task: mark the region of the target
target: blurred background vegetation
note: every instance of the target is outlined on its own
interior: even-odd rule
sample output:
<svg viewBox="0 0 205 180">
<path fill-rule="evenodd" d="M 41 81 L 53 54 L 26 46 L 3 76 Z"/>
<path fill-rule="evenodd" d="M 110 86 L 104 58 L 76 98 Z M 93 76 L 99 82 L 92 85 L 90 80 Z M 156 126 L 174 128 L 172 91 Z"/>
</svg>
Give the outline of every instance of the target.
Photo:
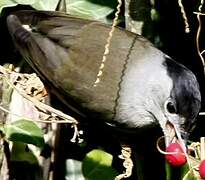
<svg viewBox="0 0 205 180">
<path fill-rule="evenodd" d="M 168 0 L 132 0 L 123 2 L 118 20 L 118 26 L 130 29 L 129 24 L 133 20 L 132 27 L 139 33 L 150 40 L 157 47 L 177 61 L 183 64 L 194 72 L 199 82 L 202 95 L 202 112 L 205 107 L 204 99 L 205 95 L 204 70 L 196 48 L 196 36 L 198 28 L 198 21 L 194 12 L 197 12 L 201 1 L 183 1 L 184 8 L 189 25 L 190 30 L 189 34 L 185 32 L 185 24 L 178 1 Z M 59 143 L 58 150 L 59 154 L 54 166 L 54 179 L 59 180 L 67 179 L 80 180 L 84 178 L 82 173 L 86 174 L 88 179 L 98 180 L 103 179 L 113 179 L 115 172 L 123 172 L 122 161 L 117 158 L 117 155 L 120 154 L 120 146 L 110 136 L 109 131 L 102 129 L 101 124 L 97 127 L 88 126 L 84 133 L 85 143 L 81 144 L 74 144 L 70 142 L 73 132 L 69 125 L 61 125 L 58 142 Z M 157 128 L 149 132 L 145 132 L 138 137 L 134 137 L 136 144 L 133 144 L 133 148 L 136 153 L 133 156 L 135 167 L 133 171 L 133 175 L 130 179 L 148 180 L 153 179 L 181 179 L 180 174 L 180 170 L 176 169 L 172 169 L 173 174 L 167 177 L 165 171 L 164 158 L 156 149 L 156 140 L 161 134 L 160 130 Z M 13 45 L 6 26 L 6 17 L 13 11 L 21 9 L 55 10 L 58 4 L 58 0 L 0 0 L 0 60 L 1 64 L 10 63 L 21 67 L 21 72 L 32 72 L 32 71 L 16 50 Z M 66 0 L 66 9 L 67 13 L 84 18 L 92 19 L 100 21 L 104 23 L 111 24 L 114 17 L 114 13 L 116 12 L 117 0 Z M 198 117 L 197 125 L 190 139 L 193 141 L 198 141 L 200 137 L 205 136 L 204 126 L 205 127 L 204 117 Z M 95 169 L 94 175 L 90 174 L 90 170 L 87 166 L 96 167 L 96 165 L 89 162 L 93 157 L 98 159 L 98 162 L 107 162 L 105 166 L 110 168 L 106 170 L 103 163 L 100 165 L 102 170 Z M 58 101 L 55 95 L 51 95 L 51 104 L 63 111 L 67 110 L 62 103 Z M 200 37 L 200 46 L 202 51 L 205 47 L 204 36 L 205 36 L 203 23 L 205 19 L 201 15 L 202 27 Z M 22 173 L 26 165 L 24 164 L 16 169 Z M 91 150 L 101 147 L 104 151 L 91 151 Z M 127 10 L 131 13 L 129 18 L 125 16 Z M 35 179 L 35 176 L 29 176 L 24 179 Z M 102 172 L 111 172 L 109 177 Z M 84 163 L 83 173 L 81 170 L 82 162 Z M 16 180 L 20 179 L 21 176 L 16 176 Z M 30 168 L 29 173 L 32 173 L 32 168 Z M 112 164 L 116 170 L 111 168 Z M 105 151 L 111 154 L 106 154 L 105 155 Z M 129 2 L 129 6 L 125 5 Z"/>
</svg>

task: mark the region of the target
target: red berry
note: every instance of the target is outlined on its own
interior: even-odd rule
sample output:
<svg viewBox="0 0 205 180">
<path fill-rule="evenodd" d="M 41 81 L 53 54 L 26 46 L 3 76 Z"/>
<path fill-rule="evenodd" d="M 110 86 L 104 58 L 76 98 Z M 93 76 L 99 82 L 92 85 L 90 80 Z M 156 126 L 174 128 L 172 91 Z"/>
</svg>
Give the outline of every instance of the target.
<svg viewBox="0 0 205 180">
<path fill-rule="evenodd" d="M 183 165 L 187 162 L 186 157 L 184 153 L 182 148 L 181 147 L 178 143 L 173 143 L 171 144 L 166 148 L 166 152 L 172 153 L 174 154 L 167 154 L 166 153 L 165 158 L 169 164 L 175 167 L 179 167 Z"/>
<path fill-rule="evenodd" d="M 199 167 L 199 173 L 201 178 L 204 179 L 205 179 L 205 160 L 202 160 Z"/>
</svg>

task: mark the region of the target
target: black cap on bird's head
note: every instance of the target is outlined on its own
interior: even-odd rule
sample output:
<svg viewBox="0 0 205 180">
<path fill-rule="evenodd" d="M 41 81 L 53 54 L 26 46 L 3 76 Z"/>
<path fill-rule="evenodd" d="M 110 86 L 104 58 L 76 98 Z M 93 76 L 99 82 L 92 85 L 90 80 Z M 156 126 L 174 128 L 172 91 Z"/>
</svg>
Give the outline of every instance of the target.
<svg viewBox="0 0 205 180">
<path fill-rule="evenodd" d="M 165 115 L 167 118 L 167 122 L 165 126 L 167 128 L 164 130 L 169 132 L 164 132 L 167 136 L 167 146 L 173 138 L 171 134 L 176 135 L 180 142 L 186 144 L 188 136 L 191 131 L 195 126 L 195 121 L 200 109 L 201 105 L 201 97 L 198 83 L 193 73 L 182 65 L 172 60 L 168 57 L 166 57 L 164 62 L 164 66 L 166 67 L 168 75 L 171 79 L 173 83 L 173 86 L 171 90 L 170 96 L 167 100 L 164 105 Z"/>
</svg>

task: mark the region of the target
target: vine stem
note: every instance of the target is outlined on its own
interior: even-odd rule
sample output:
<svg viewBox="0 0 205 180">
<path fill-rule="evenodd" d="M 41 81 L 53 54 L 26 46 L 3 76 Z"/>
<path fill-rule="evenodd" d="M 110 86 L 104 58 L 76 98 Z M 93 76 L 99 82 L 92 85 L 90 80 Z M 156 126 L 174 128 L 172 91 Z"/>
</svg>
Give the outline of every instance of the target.
<svg viewBox="0 0 205 180">
<path fill-rule="evenodd" d="M 196 37 L 196 44 L 197 52 L 201 60 L 203 67 L 205 73 L 205 63 L 204 59 L 202 55 L 204 53 L 204 49 L 201 53 L 199 42 L 199 39 L 201 31 L 201 20 L 200 16 L 203 15 L 205 15 L 204 13 L 201 13 L 202 8 L 204 3 L 204 0 L 201 0 L 198 10 L 200 12 L 194 12 L 194 14 L 197 14 L 197 19 L 199 24 L 198 27 Z"/>
<path fill-rule="evenodd" d="M 185 26 L 185 31 L 186 33 L 190 33 L 190 30 L 188 21 L 184 7 L 182 3 L 182 0 L 178 0 L 178 4 L 181 10 L 182 16 L 184 20 Z"/>
<path fill-rule="evenodd" d="M 105 43 L 105 47 L 103 55 L 100 66 L 99 67 L 98 73 L 97 76 L 96 81 L 95 81 L 93 86 L 95 87 L 100 83 L 102 75 L 103 75 L 103 69 L 104 69 L 108 54 L 109 54 L 109 51 L 111 40 L 112 39 L 115 28 L 116 24 L 117 26 L 117 21 L 119 16 L 120 10 L 120 8 L 122 4 L 122 0 L 118 0 L 117 10 L 115 14 L 115 19 L 114 17 L 110 32 L 109 33 L 106 44 Z"/>
</svg>

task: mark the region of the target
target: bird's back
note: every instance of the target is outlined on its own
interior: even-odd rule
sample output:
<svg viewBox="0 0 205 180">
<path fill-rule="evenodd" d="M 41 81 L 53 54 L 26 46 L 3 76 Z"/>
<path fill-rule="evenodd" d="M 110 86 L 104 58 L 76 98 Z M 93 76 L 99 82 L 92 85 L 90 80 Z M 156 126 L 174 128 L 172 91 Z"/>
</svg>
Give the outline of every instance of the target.
<svg viewBox="0 0 205 180">
<path fill-rule="evenodd" d="M 138 57 L 133 60 L 142 65 L 145 59 L 144 56 L 148 55 L 149 51 L 158 51 L 146 40 L 140 36 L 134 34 L 127 31 L 123 31 L 117 28 L 114 31 L 109 50 L 109 53 L 107 57 L 100 82 L 96 87 L 93 86 L 96 79 L 101 62 L 107 37 L 110 31 L 110 27 L 93 21 L 84 20 L 72 17 L 59 13 L 53 14 L 49 12 L 36 13 L 33 11 L 20 11 L 16 13 L 22 24 L 26 24 L 30 25 L 31 30 L 29 33 L 28 37 L 22 35 L 25 30 L 21 28 L 15 20 L 10 19 L 11 23 L 9 23 L 10 27 L 14 26 L 13 24 L 17 23 L 16 27 L 12 30 L 18 46 L 21 52 L 26 56 L 28 60 L 33 66 L 44 74 L 49 79 L 54 82 L 55 86 L 59 86 L 69 94 L 76 101 L 83 107 L 94 112 L 102 114 L 112 118 L 120 89 L 120 84 L 123 78 L 126 69 L 131 57 L 133 56 L 133 48 Z M 18 32 L 15 31 L 19 28 Z"/>
</svg>

